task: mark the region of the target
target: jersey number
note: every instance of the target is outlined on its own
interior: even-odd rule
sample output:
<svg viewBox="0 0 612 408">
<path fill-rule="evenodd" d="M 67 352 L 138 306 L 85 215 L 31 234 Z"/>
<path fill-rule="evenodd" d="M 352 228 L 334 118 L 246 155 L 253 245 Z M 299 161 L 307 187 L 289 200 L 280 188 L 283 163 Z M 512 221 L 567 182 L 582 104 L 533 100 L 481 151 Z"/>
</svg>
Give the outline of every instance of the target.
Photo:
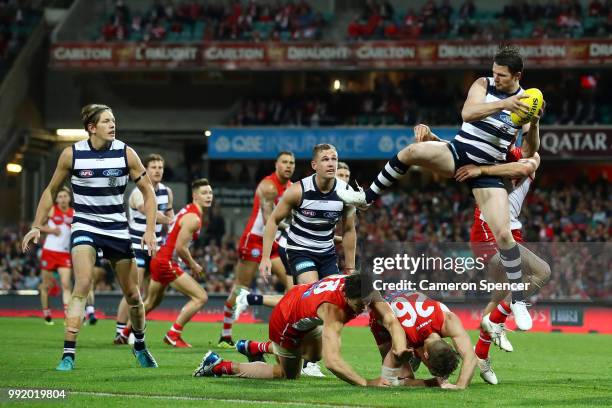
<svg viewBox="0 0 612 408">
<path fill-rule="evenodd" d="M 320 283 L 314 288 L 313 292 L 315 295 L 328 291 L 335 291 L 338 287 L 340 283 L 341 279 L 337 279 L 335 280 L 327 280 Z"/>
<path fill-rule="evenodd" d="M 419 299 L 415 302 L 416 308 L 410 303 L 406 300 L 397 299 L 391 303 L 391 307 L 395 315 L 401 320 L 401 324 L 406 327 L 413 327 L 415 324 L 418 316 L 425 318 L 431 315 L 434 311 L 434 306 L 428 306 L 427 308 L 423 308 L 423 302 Z M 404 318 L 407 314 L 409 317 Z"/>
</svg>

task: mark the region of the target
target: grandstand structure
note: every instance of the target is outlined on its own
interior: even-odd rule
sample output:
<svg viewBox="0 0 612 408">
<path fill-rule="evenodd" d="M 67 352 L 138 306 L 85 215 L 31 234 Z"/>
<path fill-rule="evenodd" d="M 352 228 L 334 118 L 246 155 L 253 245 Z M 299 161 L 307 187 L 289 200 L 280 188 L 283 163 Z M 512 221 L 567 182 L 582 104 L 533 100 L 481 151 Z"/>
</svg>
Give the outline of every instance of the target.
<svg viewBox="0 0 612 408">
<path fill-rule="evenodd" d="M 4 200 L 0 200 L 0 224 L 16 231 L 32 219 L 38 197 L 49 179 L 61 148 L 79 138 L 57 129 L 80 129 L 79 112 L 84 104 L 93 102 L 111 105 L 117 119 L 118 135 L 141 154 L 162 153 L 166 160 L 168 185 L 174 190 L 176 209 L 188 201 L 188 181 L 201 175 L 211 179 L 217 197 L 217 225 L 215 245 L 209 238 L 199 244 L 197 255 L 213 269 L 209 290 L 225 292 L 236 260 L 231 251 L 248 215 L 255 182 L 272 170 L 272 160 L 280 149 L 293 151 L 298 159 L 296 179 L 308 174 L 310 151 L 315 143 L 330 142 L 336 145 L 341 159 L 349 162 L 356 180 L 369 180 L 389 155 L 412 141 L 412 125 L 430 123 L 438 135 L 449 141 L 455 134 L 467 89 L 476 77 L 490 74 L 490 61 L 500 43 L 518 44 L 527 60 L 523 87 L 540 87 L 547 102 L 541 133 L 542 165 L 532 194 L 527 200 L 524 225 L 530 241 L 609 242 L 611 229 L 612 107 L 607 90 L 612 89 L 612 11 L 591 1 L 551 2 L 541 6 L 517 9 L 517 2 L 404 0 L 382 1 L 317 0 L 279 1 L 160 2 L 152 0 L 27 1 L 27 10 L 15 8 L 0 23 L 0 186 Z M 466 188 L 449 181 L 443 188 L 431 186 L 433 175 L 416 170 L 392 198 L 384 199 L 375 212 L 361 215 L 359 238 L 368 242 L 424 239 L 432 234 L 449 242 L 467 241 L 472 203 Z M 599 265 L 604 269 L 557 277 L 566 281 L 566 289 L 545 295 L 549 298 L 600 299 L 612 294 L 609 266 Z M 440 203 L 440 211 L 427 212 L 433 202 Z M 416 208 L 421 220 L 408 222 Z M 379 216 L 387 220 L 389 228 L 380 228 Z"/>
</svg>

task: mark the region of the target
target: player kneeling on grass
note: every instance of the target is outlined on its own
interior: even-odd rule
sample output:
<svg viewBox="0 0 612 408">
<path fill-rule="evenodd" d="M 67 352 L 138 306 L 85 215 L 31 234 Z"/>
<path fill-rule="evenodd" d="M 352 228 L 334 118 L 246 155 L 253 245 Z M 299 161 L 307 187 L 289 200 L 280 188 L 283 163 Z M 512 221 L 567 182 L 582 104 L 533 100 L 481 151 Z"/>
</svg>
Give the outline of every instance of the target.
<svg viewBox="0 0 612 408">
<path fill-rule="evenodd" d="M 395 317 L 388 304 L 384 302 L 377 291 L 373 290 L 370 282 L 366 282 L 367 277 L 357 274 L 346 276 L 334 275 L 310 284 L 297 285 L 288 292 L 273 310 L 269 324 L 269 343 L 261 343 L 256 351 L 267 352 L 271 348 L 279 363 L 272 365 L 261 362 L 241 363 L 225 361 L 215 353 L 209 351 L 192 375 L 196 377 L 230 375 L 246 378 L 279 379 L 297 379 L 300 375 L 303 356 L 311 361 L 318 361 L 323 356 L 326 367 L 339 378 L 353 385 L 368 386 L 390 385 L 383 379 L 367 380 L 359 375 L 342 359 L 340 347 L 340 335 L 345 324 L 360 314 L 369 305 L 373 313 L 390 334 L 389 359 L 394 364 L 400 365 L 411 353 L 406 348 L 406 339 L 399 322 Z"/>
<path fill-rule="evenodd" d="M 442 303 L 429 298 L 420 292 L 394 292 L 388 298 L 389 304 L 397 320 L 403 329 L 408 346 L 413 348 L 415 353 L 428 368 L 431 374 L 436 377 L 427 380 L 415 379 L 414 373 L 410 363 L 398 364 L 392 354 L 391 337 L 386 328 L 379 323 L 378 317 L 374 314 L 370 313 L 370 328 L 374 336 L 383 360 L 381 378 L 394 385 L 437 387 L 449 389 L 465 389 L 469 385 L 477 363 L 477 359 L 470 339 L 459 318 Z M 459 359 L 463 360 L 456 384 L 449 383 L 447 379 L 455 370 L 459 364 Z M 455 349 L 442 338 L 451 338 Z"/>
</svg>

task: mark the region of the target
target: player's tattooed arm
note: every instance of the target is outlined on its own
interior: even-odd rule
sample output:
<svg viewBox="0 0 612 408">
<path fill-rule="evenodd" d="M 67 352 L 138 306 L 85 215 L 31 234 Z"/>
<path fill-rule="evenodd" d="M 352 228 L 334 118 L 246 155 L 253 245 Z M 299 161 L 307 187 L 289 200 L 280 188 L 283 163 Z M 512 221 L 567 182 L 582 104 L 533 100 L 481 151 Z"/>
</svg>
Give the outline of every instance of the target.
<svg viewBox="0 0 612 408">
<path fill-rule="evenodd" d="M 445 337 L 450 337 L 453 343 L 455 348 L 461 357 L 461 366 L 458 378 L 455 386 L 460 389 L 464 389 L 468 387 L 473 376 L 477 362 L 477 358 L 474 352 L 474 348 L 469 336 L 463 326 L 459 318 L 452 312 L 445 312 L 445 319 L 441 334 Z"/>
<path fill-rule="evenodd" d="M 142 247 L 146 246 L 150 256 L 154 256 L 157 250 L 157 243 L 155 231 L 157 212 L 157 203 L 154 189 L 151 181 L 146 173 L 145 169 L 140 159 L 136 153 L 131 147 L 127 147 L 126 152 L 128 166 L 130 178 L 135 181 L 136 185 L 142 194 L 144 202 L 144 213 L 146 216 L 146 229 L 142 239 Z"/>
<path fill-rule="evenodd" d="M 59 159 L 54 173 L 50 182 L 43 192 L 38 204 L 35 217 L 32 224 L 32 228 L 24 237 L 22 243 L 22 251 L 28 251 L 30 242 L 39 243 L 41 228 L 46 220 L 53 206 L 54 199 L 61 188 L 65 180 L 69 177 L 72 167 L 72 162 L 73 156 L 72 151 L 72 147 L 66 147 L 62 152 Z"/>
<path fill-rule="evenodd" d="M 352 385 L 364 386 L 368 386 L 368 381 L 355 372 L 349 364 L 342 358 L 341 351 L 341 332 L 344 325 L 343 320 L 343 311 L 336 306 L 329 303 L 323 303 L 317 310 L 318 315 L 323 321 L 322 348 L 322 354 L 326 367 L 337 377 Z"/>
<path fill-rule="evenodd" d="M 536 153 L 533 157 L 521 159 L 517 162 L 507 163 L 496 165 L 478 166 L 470 164 L 463 166 L 456 171 L 455 176 L 457 181 L 462 182 L 468 179 L 483 176 L 495 176 L 513 178 L 519 178 L 528 177 L 536 171 L 540 163 L 540 156 Z"/>
<path fill-rule="evenodd" d="M 265 225 L 262 249 L 262 259 L 260 263 L 259 270 L 262 277 L 266 282 L 271 273 L 271 263 L 270 256 L 274 240 L 280 223 L 291 214 L 292 210 L 299 206 L 302 196 L 302 192 L 300 184 L 296 183 L 286 190 L 278 204 L 274 209 L 271 214 Z"/>
<path fill-rule="evenodd" d="M 275 205 L 275 201 L 278 196 L 278 193 L 275 184 L 269 180 L 262 180 L 257 189 L 257 194 L 260 200 L 260 206 L 262 211 L 263 221 L 265 225 L 272 214 Z"/>
<path fill-rule="evenodd" d="M 391 341 L 392 345 L 391 350 L 396 359 L 394 367 L 399 367 L 402 363 L 407 362 L 412 355 L 413 350 L 407 346 L 406 335 L 399 322 L 388 303 L 382 300 L 373 302 L 370 307 L 378 319 L 389 333 L 391 337 Z"/>
</svg>

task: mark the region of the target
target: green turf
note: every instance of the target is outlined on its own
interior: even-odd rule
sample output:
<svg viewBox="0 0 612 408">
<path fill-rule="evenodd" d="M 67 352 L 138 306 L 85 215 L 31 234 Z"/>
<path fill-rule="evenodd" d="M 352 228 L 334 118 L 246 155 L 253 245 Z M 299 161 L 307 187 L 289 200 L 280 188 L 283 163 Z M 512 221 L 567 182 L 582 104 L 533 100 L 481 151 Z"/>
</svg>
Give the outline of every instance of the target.
<svg viewBox="0 0 612 408">
<path fill-rule="evenodd" d="M 496 386 L 487 385 L 476 375 L 470 388 L 465 391 L 447 391 L 436 389 L 369 389 L 353 387 L 337 379 L 326 371 L 328 377 L 323 379 L 303 378 L 296 381 L 270 381 L 229 378 L 192 378 L 191 374 L 203 355 L 218 338 L 220 324 L 191 323 L 183 336 L 195 346 L 190 350 L 174 350 L 162 343 L 161 338 L 169 326 L 169 322 L 148 322 L 147 341 L 161 368 L 156 369 L 139 369 L 128 346 L 113 346 L 111 342 L 114 332 L 114 321 L 101 321 L 95 326 L 84 326 L 81 332 L 77 349 L 77 368 L 72 372 L 66 373 L 54 371 L 61 355 L 63 325 L 59 320 L 54 327 L 44 325 L 41 318 L 0 318 L 0 333 L 4 334 L 0 362 L 0 388 L 21 387 L 70 390 L 74 392 L 62 404 L 75 407 L 120 406 L 166 407 L 170 405 L 256 407 L 278 406 L 317 407 L 322 405 L 347 405 L 391 407 L 488 406 L 558 407 L 608 405 L 612 403 L 612 364 L 610 358 L 611 336 L 591 334 L 583 335 L 552 333 L 509 333 L 516 351 L 508 354 L 493 349 L 494 366 L 501 383 Z M 343 356 L 358 372 L 370 379 L 380 373 L 380 361 L 372 337 L 366 328 L 346 328 L 343 337 Z M 235 338 L 264 338 L 268 329 L 262 325 L 237 325 L 234 330 Z M 218 350 L 221 357 L 243 361 L 242 356 L 231 350 Z M 427 376 L 422 367 L 416 376 Z M 91 392 L 111 394 L 93 396 Z M 167 400 L 172 396 L 181 398 L 174 401 Z M 151 396 L 144 400 L 137 395 Z"/>
</svg>

